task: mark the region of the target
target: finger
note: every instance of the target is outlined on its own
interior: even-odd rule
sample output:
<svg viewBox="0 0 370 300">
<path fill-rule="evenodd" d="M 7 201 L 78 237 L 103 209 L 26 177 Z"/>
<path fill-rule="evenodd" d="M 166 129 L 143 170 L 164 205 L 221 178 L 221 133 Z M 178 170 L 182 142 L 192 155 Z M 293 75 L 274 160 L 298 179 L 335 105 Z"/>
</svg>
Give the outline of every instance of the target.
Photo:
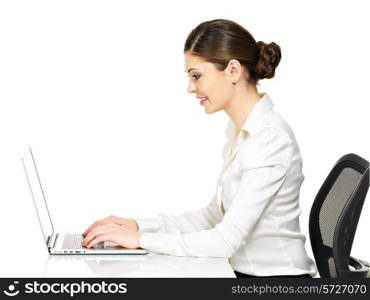
<svg viewBox="0 0 370 300">
<path fill-rule="evenodd" d="M 86 230 L 81 234 L 84 236 L 88 235 L 90 231 L 97 227 L 97 226 L 109 223 L 114 223 L 118 222 L 116 220 L 117 218 L 115 216 L 111 215 L 107 217 L 100 220 L 94 222 L 93 224 L 89 226 L 87 230 Z"/>
<path fill-rule="evenodd" d="M 102 225 L 98 226 L 92 229 L 85 237 L 82 242 L 82 245 L 85 246 L 101 232 L 102 229 L 103 228 L 101 227 L 105 225 Z"/>
<path fill-rule="evenodd" d="M 93 247 L 95 245 L 100 242 L 109 241 L 113 241 L 112 237 L 110 233 L 106 233 L 97 236 L 88 243 L 86 247 L 89 248 Z"/>
<path fill-rule="evenodd" d="M 99 225 L 100 220 L 98 221 L 96 221 L 87 228 L 82 234 L 84 236 L 86 235 L 97 226 Z"/>
<path fill-rule="evenodd" d="M 108 223 L 109 224 L 100 225 L 95 228 L 86 236 L 82 242 L 82 245 L 85 246 L 93 239 L 97 236 L 103 234 L 116 231 L 117 227 L 121 227 L 120 226 L 116 224 Z"/>
<path fill-rule="evenodd" d="M 97 243 L 102 242 L 103 242 L 103 238 L 106 236 L 104 234 L 102 235 L 97 236 L 89 242 L 86 246 L 86 248 L 90 248 L 97 244 Z"/>
<path fill-rule="evenodd" d="M 84 246 L 86 245 L 93 239 L 98 235 L 106 233 L 109 229 L 110 224 L 106 224 L 98 226 L 91 231 L 90 232 L 84 239 L 82 242 L 83 247 Z"/>
</svg>

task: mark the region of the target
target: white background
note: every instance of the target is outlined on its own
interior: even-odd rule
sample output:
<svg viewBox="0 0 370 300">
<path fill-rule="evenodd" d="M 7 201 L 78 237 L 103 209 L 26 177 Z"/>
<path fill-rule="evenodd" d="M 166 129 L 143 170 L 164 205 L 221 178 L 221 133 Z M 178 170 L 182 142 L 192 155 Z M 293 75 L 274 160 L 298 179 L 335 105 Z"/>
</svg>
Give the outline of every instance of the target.
<svg viewBox="0 0 370 300">
<path fill-rule="evenodd" d="M 302 153 L 305 179 L 301 189 L 301 227 L 307 237 L 306 250 L 313 258 L 308 233 L 308 217 L 312 203 L 323 181 L 339 157 L 351 152 L 370 160 L 369 126 L 367 121 L 370 102 L 368 94 L 370 45 L 367 1 L 129 1 L 0 1 L 0 221 L 1 247 L 0 276 L 27 275 L 41 267 L 38 258 L 47 256 L 40 234 L 37 220 L 20 158 L 28 145 L 32 147 L 55 226 L 58 231 L 82 232 L 92 221 L 114 214 L 124 217 L 151 217 L 160 213 L 177 214 L 206 205 L 213 196 L 222 162 L 221 151 L 226 139 L 224 131 L 229 119 L 223 111 L 208 116 L 196 98 L 186 92 L 188 79 L 184 71 L 183 47 L 187 34 L 202 21 L 218 18 L 231 19 L 248 29 L 257 41 L 276 42 L 282 48 L 282 59 L 273 79 L 261 81 L 259 91 L 269 93 L 277 111 L 288 121 L 294 131 Z M 360 258 L 370 260 L 368 232 L 370 215 L 370 204 L 366 201 L 358 227 L 352 253 Z M 29 250 L 21 256 L 23 248 Z"/>
</svg>

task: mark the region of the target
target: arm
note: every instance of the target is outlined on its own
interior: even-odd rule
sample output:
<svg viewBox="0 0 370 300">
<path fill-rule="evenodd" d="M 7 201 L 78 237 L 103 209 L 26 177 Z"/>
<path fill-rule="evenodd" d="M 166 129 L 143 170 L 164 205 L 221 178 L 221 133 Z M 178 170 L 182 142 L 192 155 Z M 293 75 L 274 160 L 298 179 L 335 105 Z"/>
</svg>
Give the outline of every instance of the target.
<svg viewBox="0 0 370 300">
<path fill-rule="evenodd" d="M 242 178 L 239 190 L 222 221 L 213 228 L 187 233 L 178 232 L 168 233 L 157 233 L 145 232 L 141 234 L 140 243 L 141 247 L 158 253 L 182 256 L 213 257 L 232 257 L 240 247 L 244 245 L 248 236 L 264 210 L 281 186 L 284 180 L 292 157 L 291 142 L 287 134 L 276 128 L 266 128 L 256 136 L 253 145 L 241 149 Z"/>
<path fill-rule="evenodd" d="M 193 210 L 189 211 L 177 216 L 162 214 L 164 213 L 160 213 L 157 218 L 135 218 L 136 223 L 137 222 L 140 232 L 156 232 L 163 233 L 180 232 L 184 233 L 189 232 L 204 230 L 212 228 L 218 223 L 222 220 L 222 214 L 218 207 L 216 196 L 214 196 L 211 201 L 208 205 L 197 210 Z"/>
</svg>

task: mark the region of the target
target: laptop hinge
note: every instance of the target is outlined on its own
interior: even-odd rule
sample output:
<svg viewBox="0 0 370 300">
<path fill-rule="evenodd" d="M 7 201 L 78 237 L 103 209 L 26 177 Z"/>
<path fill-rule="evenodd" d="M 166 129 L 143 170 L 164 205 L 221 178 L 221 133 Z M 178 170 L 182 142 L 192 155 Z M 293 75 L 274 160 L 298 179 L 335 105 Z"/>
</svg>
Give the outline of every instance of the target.
<svg viewBox="0 0 370 300">
<path fill-rule="evenodd" d="M 56 244 L 59 234 L 57 233 L 55 238 L 54 243 L 52 247 L 55 248 Z"/>
<path fill-rule="evenodd" d="M 50 248 L 51 241 L 52 239 L 52 235 L 48 235 L 47 240 L 47 246 L 49 250 Z"/>
<path fill-rule="evenodd" d="M 52 235 L 49 235 L 47 245 L 49 249 L 52 248 L 54 248 L 57 240 L 58 234 L 53 233 Z"/>
</svg>

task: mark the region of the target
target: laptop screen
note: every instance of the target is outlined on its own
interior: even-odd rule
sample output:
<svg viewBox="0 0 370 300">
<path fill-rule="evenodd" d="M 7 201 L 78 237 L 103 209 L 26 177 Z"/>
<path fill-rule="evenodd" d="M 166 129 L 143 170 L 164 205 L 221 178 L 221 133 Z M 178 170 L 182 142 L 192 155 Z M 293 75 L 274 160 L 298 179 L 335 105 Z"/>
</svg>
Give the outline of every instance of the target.
<svg viewBox="0 0 370 300">
<path fill-rule="evenodd" d="M 40 224 L 46 243 L 48 242 L 48 237 L 51 236 L 54 231 L 53 225 L 51 220 L 49 211 L 46 202 L 45 196 L 42 188 L 41 183 L 32 152 L 31 148 L 28 148 L 26 152 L 22 158 L 23 165 L 25 170 L 27 179 L 33 200 L 36 209 Z"/>
</svg>

